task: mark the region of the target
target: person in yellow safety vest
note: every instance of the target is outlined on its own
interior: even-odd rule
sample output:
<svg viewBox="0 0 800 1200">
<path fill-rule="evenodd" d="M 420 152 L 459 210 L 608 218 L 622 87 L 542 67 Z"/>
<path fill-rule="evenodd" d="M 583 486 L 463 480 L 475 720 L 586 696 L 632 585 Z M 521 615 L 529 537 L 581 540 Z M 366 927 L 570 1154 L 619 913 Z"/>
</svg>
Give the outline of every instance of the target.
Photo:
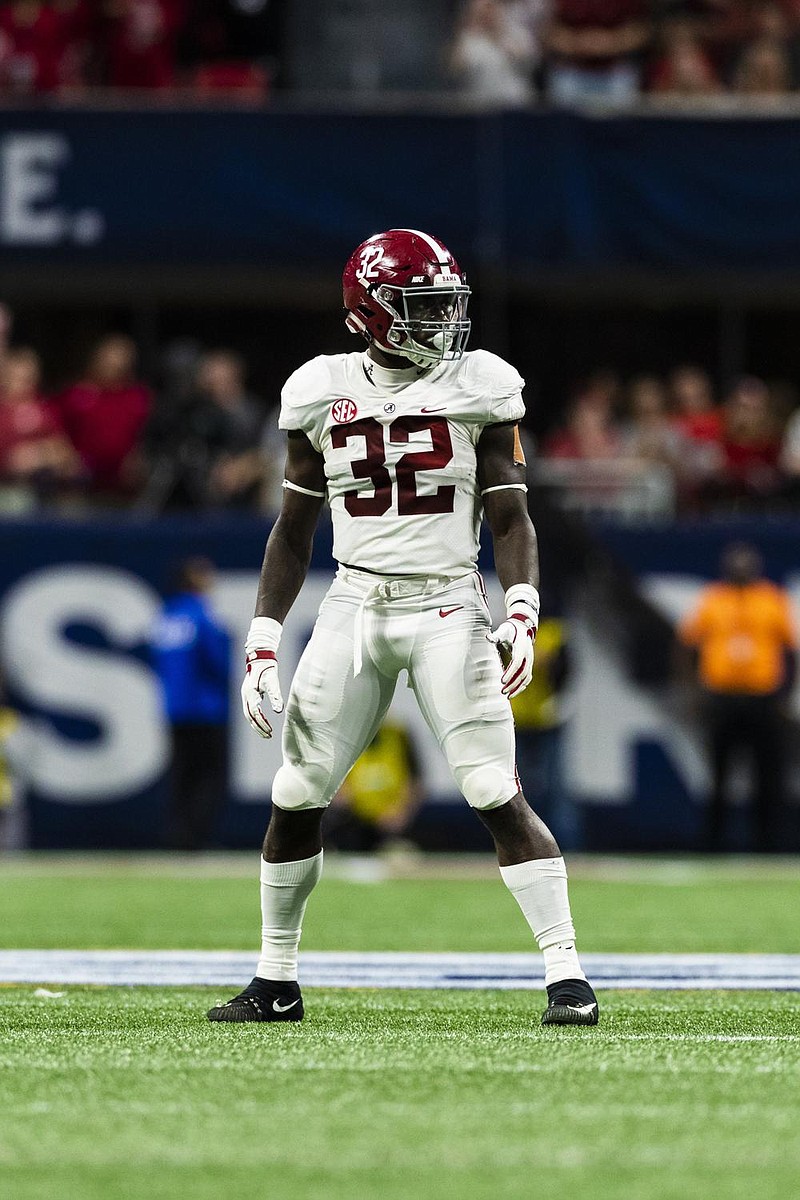
<svg viewBox="0 0 800 1200">
<path fill-rule="evenodd" d="M 517 768 L 524 791 L 553 832 L 560 846 L 573 850 L 582 848 L 582 837 L 576 808 L 567 795 L 564 779 L 563 750 L 563 733 L 566 715 L 564 710 L 563 695 L 570 668 L 565 621 L 559 618 L 547 617 L 542 619 L 536 636 L 533 678 L 529 687 L 511 701 L 517 736 Z"/>
<path fill-rule="evenodd" d="M 406 837 L 422 798 L 422 786 L 418 755 L 407 728 L 391 719 L 384 722 L 369 745 L 356 762 L 344 782 L 333 804 L 328 834 L 331 842 L 340 849 L 359 852 L 376 850 L 388 840 Z"/>
</svg>

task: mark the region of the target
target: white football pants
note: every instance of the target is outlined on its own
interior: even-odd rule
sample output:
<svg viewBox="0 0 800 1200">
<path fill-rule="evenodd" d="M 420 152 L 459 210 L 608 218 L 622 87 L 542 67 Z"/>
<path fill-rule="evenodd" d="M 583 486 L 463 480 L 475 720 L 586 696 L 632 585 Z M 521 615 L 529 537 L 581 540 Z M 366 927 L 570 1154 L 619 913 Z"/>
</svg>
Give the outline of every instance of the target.
<svg viewBox="0 0 800 1200">
<path fill-rule="evenodd" d="M 443 749 L 457 786 L 475 809 L 490 809 L 508 802 L 520 789 L 515 768 L 514 726 L 510 705 L 501 693 L 501 664 L 495 645 L 485 640 L 491 624 L 480 576 L 473 572 L 451 582 L 441 577 L 385 578 L 342 566 L 320 608 L 313 634 L 300 660 L 287 701 L 282 745 L 284 762 L 275 777 L 272 800 L 280 809 L 297 810 L 327 806 L 363 749 L 371 742 L 392 700 L 399 673 L 405 669 L 424 718 Z"/>
</svg>

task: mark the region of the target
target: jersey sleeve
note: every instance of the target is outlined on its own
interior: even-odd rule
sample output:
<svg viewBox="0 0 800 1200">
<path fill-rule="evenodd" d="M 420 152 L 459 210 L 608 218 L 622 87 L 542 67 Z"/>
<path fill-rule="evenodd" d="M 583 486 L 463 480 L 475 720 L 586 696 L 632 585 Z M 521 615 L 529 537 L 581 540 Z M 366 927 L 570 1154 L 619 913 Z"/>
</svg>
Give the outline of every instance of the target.
<svg viewBox="0 0 800 1200">
<path fill-rule="evenodd" d="M 330 372 L 323 355 L 305 363 L 290 376 L 282 390 L 278 426 L 280 430 L 304 432 L 315 449 L 321 452 L 321 434 L 324 421 L 324 400 L 330 385 Z"/>
<path fill-rule="evenodd" d="M 525 406 L 521 395 L 526 382 L 513 366 L 498 356 L 488 351 L 479 350 L 471 353 L 467 367 L 469 388 L 474 395 L 479 408 L 482 425 L 517 422 L 525 415 Z"/>
</svg>

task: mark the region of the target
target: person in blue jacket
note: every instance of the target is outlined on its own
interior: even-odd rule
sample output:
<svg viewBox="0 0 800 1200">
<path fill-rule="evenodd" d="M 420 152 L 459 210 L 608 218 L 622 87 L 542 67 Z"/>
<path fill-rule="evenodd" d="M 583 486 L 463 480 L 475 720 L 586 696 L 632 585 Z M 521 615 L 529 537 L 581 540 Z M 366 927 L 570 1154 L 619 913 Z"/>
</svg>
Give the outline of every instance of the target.
<svg viewBox="0 0 800 1200">
<path fill-rule="evenodd" d="M 151 660 L 161 682 L 165 715 L 170 727 L 172 756 L 170 777 L 171 791 L 169 843 L 177 849 L 196 851 L 209 846 L 216 822 L 225 799 L 227 784 L 227 741 L 231 650 L 229 634 L 214 614 L 208 598 L 215 577 L 212 562 L 199 556 L 182 561 L 175 572 L 173 591 L 166 601 L 156 622 L 151 641 Z"/>
</svg>

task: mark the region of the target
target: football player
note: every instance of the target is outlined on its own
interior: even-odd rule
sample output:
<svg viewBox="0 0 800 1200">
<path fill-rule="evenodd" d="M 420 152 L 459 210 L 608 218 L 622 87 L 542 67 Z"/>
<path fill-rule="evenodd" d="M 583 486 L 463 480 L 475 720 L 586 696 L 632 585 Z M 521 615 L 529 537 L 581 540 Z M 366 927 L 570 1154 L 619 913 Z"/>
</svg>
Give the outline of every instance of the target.
<svg viewBox="0 0 800 1200">
<path fill-rule="evenodd" d="M 283 388 L 279 425 L 289 435 L 283 506 L 267 542 L 253 621 L 248 635 L 242 699 L 245 716 L 259 735 L 272 736 L 262 698 L 279 714 L 284 708 L 277 667 L 282 625 L 306 578 L 315 526 L 325 500 L 331 506 L 337 571 L 289 691 L 283 735 L 283 762 L 274 780 L 271 817 L 261 860 L 262 948 L 254 979 L 238 996 L 207 1013 L 212 1022 L 300 1021 L 304 1007 L 297 979 L 298 948 L 306 902 L 322 872 L 321 817 L 346 775 L 381 723 L 403 670 L 459 788 L 494 838 L 502 878 L 515 897 L 544 955 L 548 1001 L 543 1024 L 596 1025 L 598 1001 L 579 964 L 569 904 L 565 863 L 552 834 L 526 803 L 515 768 L 514 727 L 509 701 L 530 683 L 539 613 L 537 542 L 526 504 L 525 465 L 518 432 L 524 382 L 514 368 L 486 350 L 467 351 L 469 287 L 453 255 L 435 238 L 417 230 L 394 229 L 372 236 L 354 251 L 343 272 L 346 327 L 366 339 L 367 351 L 316 357 L 295 371 Z M 494 631 L 476 561 L 480 523 L 484 513 L 492 533 L 497 574 L 505 591 L 506 616 Z"/>
</svg>

